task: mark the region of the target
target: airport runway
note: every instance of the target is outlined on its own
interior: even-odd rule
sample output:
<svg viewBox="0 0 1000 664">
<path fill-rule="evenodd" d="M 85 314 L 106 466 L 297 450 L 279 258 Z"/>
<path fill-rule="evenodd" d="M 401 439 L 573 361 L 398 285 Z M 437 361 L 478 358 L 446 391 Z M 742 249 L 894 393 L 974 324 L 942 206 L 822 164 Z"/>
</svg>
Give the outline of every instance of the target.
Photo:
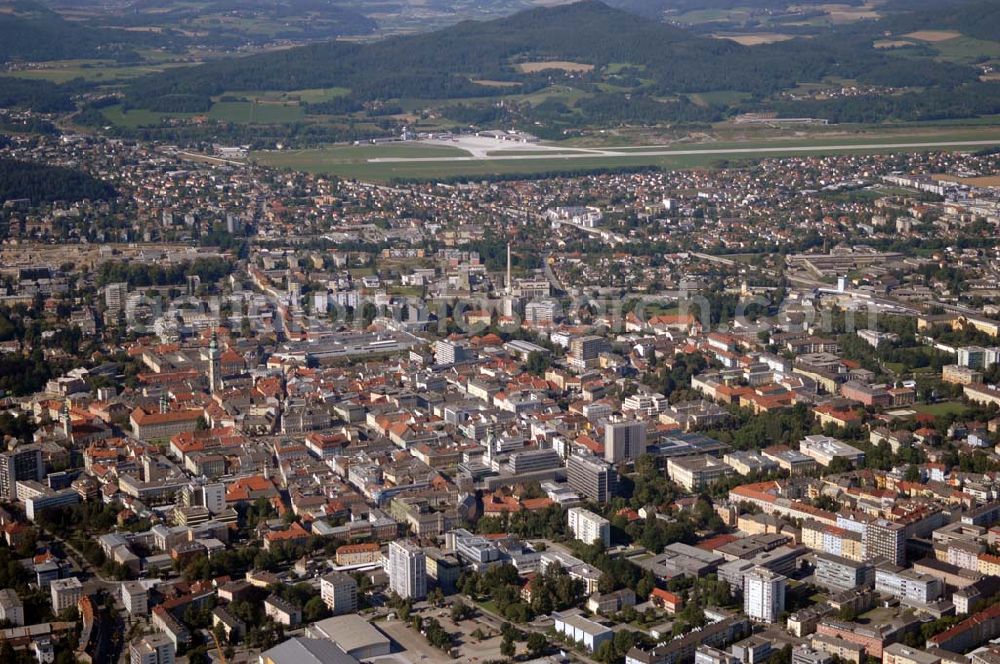
<svg viewBox="0 0 1000 664">
<path fill-rule="evenodd" d="M 708 155 L 765 155 L 771 153 L 786 153 L 830 151 L 883 150 L 923 148 L 978 147 L 1000 145 L 1000 138 L 993 140 L 851 144 L 733 148 L 678 149 L 660 149 L 656 146 L 630 148 L 626 151 L 588 148 L 586 152 L 561 152 L 554 146 L 532 146 L 524 149 L 546 150 L 531 154 L 504 154 L 439 157 L 383 157 L 367 159 L 368 163 L 393 163 L 502 161 L 609 158 Z"/>
</svg>

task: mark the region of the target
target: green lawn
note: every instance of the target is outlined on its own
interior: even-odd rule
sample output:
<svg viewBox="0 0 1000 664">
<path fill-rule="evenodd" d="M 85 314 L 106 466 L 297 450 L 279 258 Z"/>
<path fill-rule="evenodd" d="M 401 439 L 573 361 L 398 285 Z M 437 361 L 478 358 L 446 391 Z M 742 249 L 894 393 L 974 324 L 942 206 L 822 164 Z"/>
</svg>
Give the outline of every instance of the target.
<svg viewBox="0 0 1000 664">
<path fill-rule="evenodd" d="M 496 615 L 501 615 L 497 605 L 495 601 L 491 599 L 484 601 L 478 601 L 477 604 L 481 607 L 487 611 L 492 613 Z"/>
<path fill-rule="evenodd" d="M 343 145 L 312 149 L 256 152 L 252 156 L 260 162 L 274 167 L 298 169 L 311 172 L 336 172 L 342 167 L 365 165 L 369 159 L 381 157 L 407 157 L 411 158 L 447 156 L 469 156 L 466 151 L 452 147 L 397 143 L 386 145 Z"/>
<path fill-rule="evenodd" d="M 618 157 L 569 158 L 555 156 L 550 159 L 514 160 L 487 160 L 443 162 L 414 161 L 410 162 L 370 162 L 365 158 L 345 159 L 332 156 L 325 149 L 291 152 L 257 152 L 251 156 L 261 163 L 272 166 L 290 168 L 311 172 L 336 174 L 344 177 L 375 181 L 387 181 L 397 178 L 436 179 L 460 176 L 480 176 L 496 174 L 536 174 L 604 168 L 622 168 L 652 165 L 674 168 L 709 166 L 717 162 L 719 157 L 685 156 L 676 158 L 632 156 Z M 342 148 L 337 148 L 338 153 L 342 154 Z"/>
<path fill-rule="evenodd" d="M 676 143 L 662 147 L 665 149 L 690 150 L 706 149 L 785 148 L 792 149 L 807 146 L 829 146 L 846 145 L 863 147 L 871 144 L 912 142 L 921 143 L 984 140 L 995 140 L 1000 143 L 1000 128 L 994 122 L 979 126 L 958 127 L 946 126 L 928 126 L 921 124 L 909 126 L 897 125 L 869 127 L 838 125 L 835 130 L 830 127 L 801 136 L 796 127 L 795 134 L 743 141 L 718 141 L 707 143 Z M 615 151 L 649 151 L 649 145 L 637 146 L 614 146 Z"/>
<path fill-rule="evenodd" d="M 943 402 L 932 404 L 923 404 L 915 405 L 914 408 L 917 412 L 932 415 L 936 417 L 946 416 L 951 414 L 960 415 L 967 412 L 968 408 L 964 403 L 954 401 Z"/>
<path fill-rule="evenodd" d="M 654 316 L 667 315 L 677 315 L 679 311 L 678 307 L 674 306 L 667 307 L 660 303 L 652 302 L 642 307 L 644 314 L 647 319 Z"/>
<path fill-rule="evenodd" d="M 896 609 L 884 607 L 877 607 L 857 617 L 860 624 L 874 624 L 878 625 L 885 624 L 891 621 L 896 614 Z"/>
</svg>

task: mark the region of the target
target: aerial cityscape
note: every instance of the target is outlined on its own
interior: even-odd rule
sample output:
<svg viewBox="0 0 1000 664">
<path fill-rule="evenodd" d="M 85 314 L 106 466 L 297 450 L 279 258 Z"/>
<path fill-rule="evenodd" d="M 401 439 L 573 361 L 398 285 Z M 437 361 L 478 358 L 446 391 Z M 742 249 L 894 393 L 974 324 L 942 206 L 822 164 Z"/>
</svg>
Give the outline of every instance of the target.
<svg viewBox="0 0 1000 664">
<path fill-rule="evenodd" d="M 984 0 L 245 0 L 0 0 L 0 664 L 571 664 L 1000 664 L 1000 1 Z"/>
</svg>

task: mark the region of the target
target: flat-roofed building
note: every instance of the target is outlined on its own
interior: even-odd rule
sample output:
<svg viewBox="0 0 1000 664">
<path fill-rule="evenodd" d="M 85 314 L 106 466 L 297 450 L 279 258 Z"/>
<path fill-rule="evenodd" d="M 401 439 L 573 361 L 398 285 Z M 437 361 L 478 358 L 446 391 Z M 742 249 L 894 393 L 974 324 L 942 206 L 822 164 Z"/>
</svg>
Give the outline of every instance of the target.
<svg viewBox="0 0 1000 664">
<path fill-rule="evenodd" d="M 131 616 L 145 616 L 149 614 L 148 597 L 148 592 L 145 586 L 141 582 L 135 581 L 124 581 L 121 586 L 121 598 L 124 606 Z"/>
<path fill-rule="evenodd" d="M 329 640 L 296 636 L 281 643 L 268 650 L 261 652 L 258 658 L 259 664 L 357 664 L 358 660 L 347 653 L 335 643 Z"/>
<path fill-rule="evenodd" d="M 810 648 L 805 646 L 799 646 L 792 649 L 792 664 L 833 664 L 833 657 L 828 653 Z"/>
<path fill-rule="evenodd" d="M 981 371 L 973 368 L 957 365 L 945 365 L 942 369 L 941 381 L 947 383 L 961 385 L 969 385 L 982 383 L 983 379 L 983 375 Z"/>
<path fill-rule="evenodd" d="M 811 435 L 806 437 L 799 443 L 799 452 L 813 458 L 821 465 L 828 466 L 837 458 L 845 459 L 854 466 L 864 462 L 864 452 L 832 437 L 821 435 Z"/>
<path fill-rule="evenodd" d="M 777 470 L 780 467 L 776 461 L 755 451 L 733 451 L 724 455 L 723 460 L 726 464 L 733 468 L 735 472 L 741 475 L 748 475 L 754 473 L 766 474 Z"/>
<path fill-rule="evenodd" d="M 817 650 L 839 658 L 850 664 L 860 664 L 864 659 L 864 648 L 859 645 L 834 636 L 819 634 L 813 634 L 810 640 L 812 647 Z"/>
<path fill-rule="evenodd" d="M 815 579 L 817 584 L 832 590 L 848 590 L 860 586 L 872 583 L 874 579 L 874 572 L 872 566 L 868 563 L 851 560 L 840 556 L 820 552 L 815 555 Z"/>
<path fill-rule="evenodd" d="M 670 479 L 691 492 L 698 491 L 725 477 L 734 473 L 733 468 L 725 463 L 709 455 L 692 456 L 672 458 L 667 460 L 667 473 Z"/>
<path fill-rule="evenodd" d="M 596 541 L 600 541 L 605 547 L 610 546 L 610 521 L 590 511 L 580 507 L 574 507 L 567 510 L 568 526 L 576 539 L 588 544 L 592 544 Z"/>
<path fill-rule="evenodd" d="M 905 569 L 895 565 L 885 563 L 877 566 L 875 570 L 875 589 L 878 593 L 891 596 L 901 600 L 923 604 L 927 604 L 936 600 L 943 594 L 944 586 L 941 580 L 929 575 L 920 574 L 911 569 Z"/>
<path fill-rule="evenodd" d="M 612 630 L 598 623 L 586 618 L 577 611 L 569 611 L 565 612 L 554 612 L 552 616 L 556 632 L 562 634 L 575 643 L 581 643 L 590 652 L 595 652 L 601 644 L 612 639 L 614 634 Z"/>
<path fill-rule="evenodd" d="M 784 611 L 785 601 L 786 577 L 762 567 L 756 567 L 744 575 L 744 611 L 750 619 L 759 622 L 773 623 L 777 621 L 779 615 Z"/>
<path fill-rule="evenodd" d="M 713 551 L 709 551 L 682 543 L 678 542 L 666 546 L 661 554 L 638 561 L 639 566 L 652 571 L 656 576 L 668 579 L 680 575 L 695 577 L 701 577 L 713 572 L 724 562 L 724 557 Z"/>
<path fill-rule="evenodd" d="M 57 614 L 68 608 L 76 607 L 83 593 L 82 584 L 79 578 L 75 577 L 53 580 L 50 584 L 51 600 L 53 612 Z"/>
<path fill-rule="evenodd" d="M 574 454 L 569 456 L 566 466 L 568 484 L 576 491 L 590 499 L 600 503 L 606 502 L 617 493 L 617 472 L 611 464 L 598 458 Z"/>
<path fill-rule="evenodd" d="M 353 577 L 341 572 L 333 572 L 322 577 L 320 583 L 321 596 L 324 602 L 334 615 L 352 613 L 357 610 L 357 584 Z"/>
<path fill-rule="evenodd" d="M 389 655 L 391 651 L 391 640 L 377 628 L 363 617 L 356 614 L 349 614 L 321 620 L 306 628 L 306 635 L 310 637 L 326 639 L 335 643 L 349 655 L 359 660 L 365 660 Z"/>
<path fill-rule="evenodd" d="M 173 664 L 175 660 L 175 644 L 164 634 L 158 633 L 139 637 L 131 642 L 129 646 L 130 664 Z"/>
<path fill-rule="evenodd" d="M 727 560 L 744 559 L 752 558 L 758 554 L 778 548 L 790 540 L 789 536 L 776 534 L 760 534 L 738 539 L 715 548 L 718 553 L 724 556 Z"/>
<path fill-rule="evenodd" d="M 420 547 L 410 542 L 404 541 L 393 541 L 389 546 L 388 567 L 387 571 L 390 583 L 390 589 L 402 598 L 424 599 L 427 593 L 426 570 L 426 556 Z"/>
<path fill-rule="evenodd" d="M 906 554 L 905 550 L 907 534 L 905 525 L 883 519 L 877 519 L 867 524 L 863 536 L 866 559 L 873 559 L 880 556 L 884 558 L 894 565 L 904 565 L 906 561 Z"/>
<path fill-rule="evenodd" d="M 907 646 L 901 643 L 895 643 L 886 646 L 883 650 L 882 664 L 938 664 L 942 661 L 940 657 L 921 650 Z"/>
<path fill-rule="evenodd" d="M 740 660 L 731 653 L 706 645 L 702 645 L 697 647 L 695 654 L 694 664 L 740 664 Z"/>
<path fill-rule="evenodd" d="M 16 591 L 10 588 L 0 589 L 0 620 L 5 621 L 16 627 L 23 626 L 25 622 L 23 604 Z"/>
<path fill-rule="evenodd" d="M 271 595 L 264 600 L 265 614 L 277 623 L 292 627 L 298 626 L 302 620 L 302 612 L 300 608 L 281 597 L 277 595 Z"/>
<path fill-rule="evenodd" d="M 786 470 L 793 475 L 809 472 L 816 468 L 817 464 L 816 460 L 812 457 L 806 455 L 797 450 L 792 449 L 784 445 L 777 445 L 762 449 L 761 453 L 763 456 L 776 462 L 780 468 Z"/>
<path fill-rule="evenodd" d="M 634 647 L 626 654 L 625 664 L 681 664 L 692 661 L 699 646 L 721 647 L 749 633 L 751 625 L 745 616 L 732 616 L 708 624 L 699 630 L 693 630 L 648 650 Z"/>
<path fill-rule="evenodd" d="M 43 460 L 41 447 L 37 445 L 21 445 L 12 450 L 0 452 L 0 498 L 13 501 L 17 496 L 17 483 L 26 480 L 42 481 L 45 475 L 45 465 Z"/>
<path fill-rule="evenodd" d="M 623 420 L 625 421 L 609 422 L 605 427 L 604 454 L 605 461 L 616 464 L 632 462 L 647 451 L 647 423 L 642 420 Z"/>
</svg>

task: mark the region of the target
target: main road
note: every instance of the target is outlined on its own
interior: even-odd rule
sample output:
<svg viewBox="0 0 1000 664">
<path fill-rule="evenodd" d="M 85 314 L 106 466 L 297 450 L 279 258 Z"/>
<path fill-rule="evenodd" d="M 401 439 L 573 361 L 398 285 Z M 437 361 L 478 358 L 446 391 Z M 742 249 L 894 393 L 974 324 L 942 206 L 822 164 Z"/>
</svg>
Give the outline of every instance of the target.
<svg viewBox="0 0 1000 664">
<path fill-rule="evenodd" d="M 488 161 L 550 160 L 557 159 L 591 159 L 633 157 L 659 157 L 708 155 L 780 154 L 826 151 L 890 150 L 901 149 L 963 147 L 979 147 L 1000 145 L 1000 138 L 993 140 L 912 142 L 888 143 L 868 143 L 825 145 L 690 149 L 676 150 L 659 149 L 655 146 L 630 148 L 626 151 L 620 150 L 603 150 L 591 149 L 586 152 L 561 152 L 557 147 L 535 153 L 503 154 L 438 157 L 379 157 L 368 159 L 367 163 L 442 163 Z"/>
</svg>

